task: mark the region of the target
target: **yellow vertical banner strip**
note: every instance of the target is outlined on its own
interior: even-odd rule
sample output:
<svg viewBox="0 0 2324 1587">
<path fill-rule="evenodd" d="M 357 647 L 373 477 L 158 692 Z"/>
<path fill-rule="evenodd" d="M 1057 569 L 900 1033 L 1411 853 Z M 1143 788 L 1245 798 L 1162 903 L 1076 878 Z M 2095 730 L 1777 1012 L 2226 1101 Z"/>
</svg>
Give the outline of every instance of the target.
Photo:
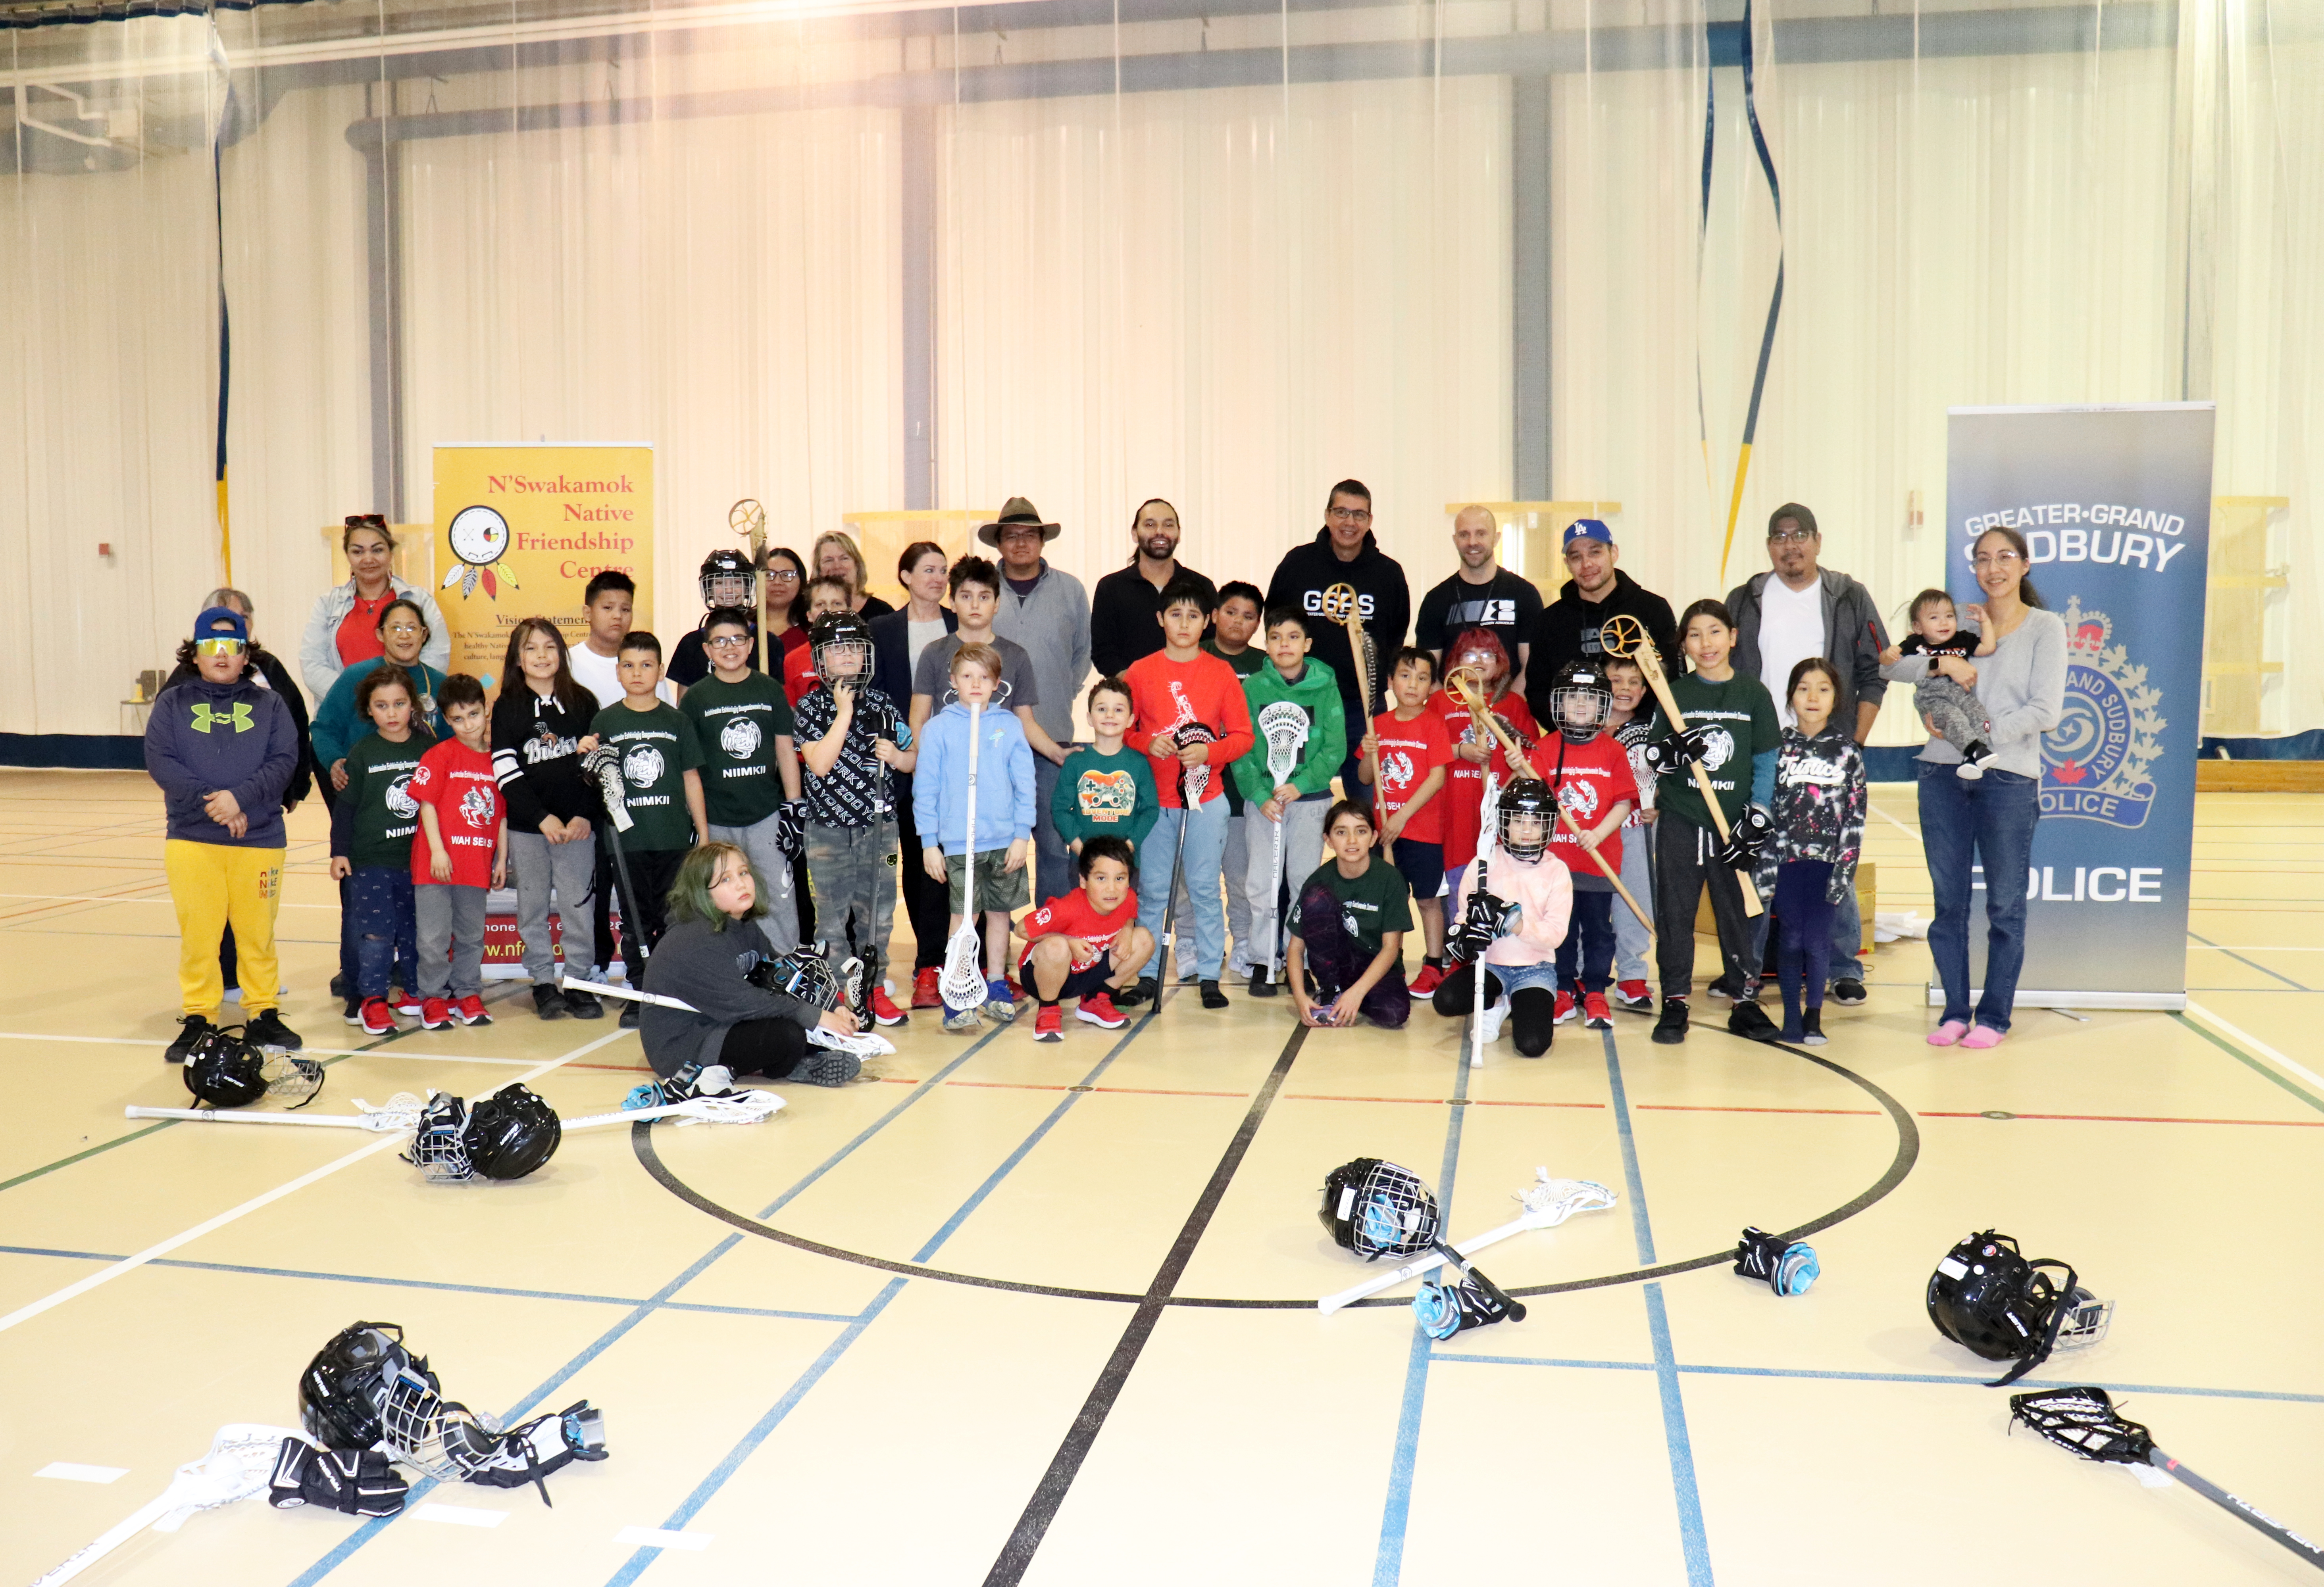
<svg viewBox="0 0 2324 1587">
<path fill-rule="evenodd" d="M 1726 527 L 1719 583 L 1723 586 L 1726 581 L 1752 448 L 1748 442 L 1738 447 L 1738 458 Z"/>
</svg>

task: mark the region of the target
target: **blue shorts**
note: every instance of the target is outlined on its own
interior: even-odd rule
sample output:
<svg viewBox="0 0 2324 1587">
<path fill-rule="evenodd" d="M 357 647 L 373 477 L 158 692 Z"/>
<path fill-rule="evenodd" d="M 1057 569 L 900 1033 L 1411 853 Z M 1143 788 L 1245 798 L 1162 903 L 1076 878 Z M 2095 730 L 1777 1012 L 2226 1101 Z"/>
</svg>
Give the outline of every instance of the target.
<svg viewBox="0 0 2324 1587">
<path fill-rule="evenodd" d="M 1443 844 L 1397 839 L 1395 847 L 1395 867 L 1408 884 L 1416 900 L 1425 901 L 1436 897 L 1443 887 L 1445 872 Z"/>
</svg>

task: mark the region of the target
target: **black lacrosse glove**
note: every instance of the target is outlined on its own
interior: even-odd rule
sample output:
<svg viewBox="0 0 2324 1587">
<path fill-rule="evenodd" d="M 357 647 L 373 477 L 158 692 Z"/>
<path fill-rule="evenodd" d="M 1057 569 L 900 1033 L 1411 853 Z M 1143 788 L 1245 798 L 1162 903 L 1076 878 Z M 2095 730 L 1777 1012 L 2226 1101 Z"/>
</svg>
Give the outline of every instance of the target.
<svg viewBox="0 0 2324 1587">
<path fill-rule="evenodd" d="M 1460 1275 L 1456 1282 L 1447 1283 L 1433 1279 L 1424 1281 L 1411 1304 L 1423 1331 L 1440 1341 L 1462 1331 L 1508 1320 L 1521 1321 L 1526 1316 L 1526 1307 L 1510 1298 L 1480 1271 L 1472 1267 L 1463 1273 L 1458 1265 L 1448 1260 L 1444 1272 Z M 1450 1250 L 1440 1243 L 1435 1247 L 1442 1252 Z"/>
<path fill-rule="evenodd" d="M 284 1439 L 269 1485 L 268 1500 L 272 1507 L 287 1509 L 309 1505 L 340 1513 L 372 1518 L 395 1515 L 404 1507 L 409 1485 L 386 1455 L 377 1451 L 319 1450 L 301 1438 Z"/>
<path fill-rule="evenodd" d="M 593 1408 L 585 1399 L 556 1414 L 539 1417 L 503 1434 L 495 1448 L 471 1465 L 465 1474 L 467 1482 L 501 1488 L 516 1488 L 530 1484 L 538 1485 L 545 1505 L 549 1502 L 543 1479 L 575 1461 L 601 1461 L 607 1458 L 602 1411 Z"/>
<path fill-rule="evenodd" d="M 1738 870 L 1749 870 L 1757 867 L 1762 849 L 1772 832 L 1772 817 L 1763 806 L 1754 803 L 1746 805 L 1729 825 L 1729 839 L 1720 847 L 1714 857 L 1717 865 Z"/>
<path fill-rule="evenodd" d="M 807 810 L 805 800 L 784 801 L 776 812 L 775 842 L 779 851 L 788 858 L 797 860 L 805 852 Z"/>
<path fill-rule="evenodd" d="M 1461 923 L 1447 935 L 1447 958 L 1454 963 L 1467 963 L 1480 959 L 1496 940 L 1515 931 L 1521 917 L 1521 906 L 1506 902 L 1481 886 L 1468 896 Z"/>
<path fill-rule="evenodd" d="M 1744 1229 L 1737 1248 L 1733 1271 L 1737 1275 L 1766 1282 L 1778 1296 L 1793 1297 L 1805 1293 L 1820 1274 L 1820 1265 L 1813 1249 L 1803 1243 L 1786 1240 L 1753 1226 Z"/>
<path fill-rule="evenodd" d="M 1658 775 L 1675 774 L 1703 760 L 1707 756 L 1711 728 L 1705 725 L 1692 728 L 1666 738 L 1652 740 L 1643 747 L 1641 754 L 1648 768 Z"/>
</svg>

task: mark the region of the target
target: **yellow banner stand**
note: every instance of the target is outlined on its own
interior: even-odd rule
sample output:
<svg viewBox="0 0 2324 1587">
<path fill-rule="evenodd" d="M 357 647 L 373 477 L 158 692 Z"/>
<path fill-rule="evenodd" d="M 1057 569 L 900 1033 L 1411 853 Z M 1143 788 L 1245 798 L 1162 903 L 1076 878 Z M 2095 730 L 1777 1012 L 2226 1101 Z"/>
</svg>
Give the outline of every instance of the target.
<svg viewBox="0 0 2324 1587">
<path fill-rule="evenodd" d="M 653 615 L 653 453 L 648 445 L 438 445 L 434 450 L 434 583 L 453 643 L 449 671 L 475 674 L 489 690 L 498 687 L 510 628 L 529 616 L 553 619 L 570 647 L 586 633 L 582 601 L 588 582 L 600 570 L 619 570 L 636 581 L 633 627 L 650 628 Z"/>
</svg>

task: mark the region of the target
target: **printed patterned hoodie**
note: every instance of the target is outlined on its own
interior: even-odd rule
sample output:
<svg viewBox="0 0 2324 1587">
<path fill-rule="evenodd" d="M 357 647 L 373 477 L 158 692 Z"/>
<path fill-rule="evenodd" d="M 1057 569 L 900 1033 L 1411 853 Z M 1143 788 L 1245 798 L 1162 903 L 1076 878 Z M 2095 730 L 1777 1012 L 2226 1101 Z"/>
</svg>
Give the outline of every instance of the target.
<svg viewBox="0 0 2324 1587">
<path fill-rule="evenodd" d="M 1754 878 L 1763 896 L 1771 896 L 1779 866 L 1792 860 L 1823 860 L 1833 867 L 1826 901 L 1837 904 L 1853 887 L 1853 873 L 1860 858 L 1868 803 L 1866 767 L 1860 749 L 1849 734 L 1836 726 L 1831 726 L 1811 739 L 1795 727 L 1784 729 L 1779 741 L 1772 806 L 1774 832 L 1763 849 Z"/>
</svg>

